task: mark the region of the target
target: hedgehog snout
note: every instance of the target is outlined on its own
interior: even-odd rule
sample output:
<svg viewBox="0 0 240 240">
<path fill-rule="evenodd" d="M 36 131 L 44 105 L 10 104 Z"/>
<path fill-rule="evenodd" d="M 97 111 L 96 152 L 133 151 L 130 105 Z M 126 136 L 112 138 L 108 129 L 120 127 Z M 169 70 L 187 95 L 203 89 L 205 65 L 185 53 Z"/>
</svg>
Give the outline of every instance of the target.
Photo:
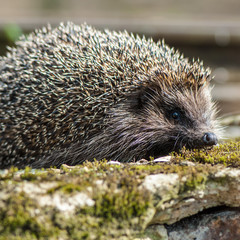
<svg viewBox="0 0 240 240">
<path fill-rule="evenodd" d="M 218 141 L 217 137 L 214 133 L 210 132 L 206 132 L 206 134 L 205 132 L 202 138 L 203 144 L 206 146 L 211 146 L 216 145 Z"/>
</svg>

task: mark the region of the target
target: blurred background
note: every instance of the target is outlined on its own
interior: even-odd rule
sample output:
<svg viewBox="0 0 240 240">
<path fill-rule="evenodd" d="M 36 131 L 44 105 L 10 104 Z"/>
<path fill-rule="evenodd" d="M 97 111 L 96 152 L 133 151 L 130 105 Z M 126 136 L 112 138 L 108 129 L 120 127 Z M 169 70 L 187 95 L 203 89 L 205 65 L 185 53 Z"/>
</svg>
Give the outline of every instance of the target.
<svg viewBox="0 0 240 240">
<path fill-rule="evenodd" d="M 212 83 L 215 86 L 212 92 L 214 99 L 218 102 L 218 106 L 220 110 L 219 116 L 223 117 L 223 123 L 227 125 L 226 133 L 226 137 L 240 137 L 240 20 L 240 0 L 203 0 L 199 1 L 191 0 L 8 0 L 10 1 L 0 0 L 0 55 L 5 55 L 7 45 L 13 46 L 16 39 L 22 34 L 26 34 L 49 23 L 55 27 L 61 22 L 72 21 L 77 24 L 86 22 L 100 29 L 107 28 L 113 30 L 121 30 L 126 29 L 131 32 L 148 37 L 152 37 L 155 41 L 164 38 L 166 43 L 180 50 L 187 58 L 201 58 L 204 62 L 205 66 L 210 66 L 215 77 Z"/>
</svg>

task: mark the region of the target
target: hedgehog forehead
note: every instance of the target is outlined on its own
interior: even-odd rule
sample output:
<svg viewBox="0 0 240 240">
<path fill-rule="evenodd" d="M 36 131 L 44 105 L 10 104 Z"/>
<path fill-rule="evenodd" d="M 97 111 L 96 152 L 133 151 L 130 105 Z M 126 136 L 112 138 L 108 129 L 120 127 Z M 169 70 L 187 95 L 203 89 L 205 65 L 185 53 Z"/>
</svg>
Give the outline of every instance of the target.
<svg viewBox="0 0 240 240">
<path fill-rule="evenodd" d="M 209 89 L 207 86 L 205 86 L 197 89 L 189 88 L 184 88 L 179 89 L 175 88 L 174 90 L 166 91 L 162 92 L 163 97 L 162 99 L 162 103 L 167 105 L 169 109 L 170 110 L 179 109 L 182 113 L 183 111 L 184 115 L 193 121 L 198 122 L 206 123 L 211 117 L 213 113 L 211 110 L 212 110 L 212 104 Z"/>
<path fill-rule="evenodd" d="M 209 88 L 209 83 L 205 82 L 201 85 L 191 84 L 187 84 L 181 81 L 172 83 L 172 82 L 168 83 L 166 80 L 162 81 L 153 81 L 144 87 L 144 92 L 146 92 L 146 95 L 149 96 L 153 103 L 161 102 L 168 106 L 172 109 L 177 108 L 181 108 L 183 111 L 185 107 L 191 113 L 194 109 L 191 108 L 197 109 L 201 108 L 203 110 L 208 108 L 208 104 L 211 100 Z"/>
<path fill-rule="evenodd" d="M 151 72 L 148 80 L 149 84 L 155 85 L 162 89 L 172 89 L 176 88 L 183 89 L 196 89 L 196 90 L 206 85 L 207 85 L 210 80 L 209 75 L 210 77 L 210 71 L 208 70 L 204 71 L 206 72 L 199 71 L 201 70 L 195 71 L 192 69 L 187 69 L 187 67 L 182 67 L 181 69 L 178 65 L 178 67 L 175 66 L 175 68 L 171 67 L 171 69 L 162 66 L 158 68 L 154 68 Z"/>
</svg>

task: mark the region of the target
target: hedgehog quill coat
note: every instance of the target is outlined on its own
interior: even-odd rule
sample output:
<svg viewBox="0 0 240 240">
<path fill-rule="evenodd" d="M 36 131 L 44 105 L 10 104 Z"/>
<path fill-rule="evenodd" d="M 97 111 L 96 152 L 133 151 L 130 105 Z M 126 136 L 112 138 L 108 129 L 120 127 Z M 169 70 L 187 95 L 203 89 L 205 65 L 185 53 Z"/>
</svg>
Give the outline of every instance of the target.
<svg viewBox="0 0 240 240">
<path fill-rule="evenodd" d="M 55 29 L 45 28 L 26 37 L 22 37 L 15 48 L 10 49 L 6 57 L 0 58 L 0 153 L 0 167 L 4 168 L 13 165 L 20 167 L 26 166 L 39 167 L 59 166 L 63 163 L 71 165 L 80 163 L 86 160 L 101 159 L 105 158 L 124 162 L 144 158 L 155 157 L 167 154 L 172 151 L 177 151 L 184 146 L 188 148 L 200 148 L 206 146 L 211 146 L 217 143 L 216 131 L 215 112 L 210 96 L 209 85 L 209 70 L 204 68 L 202 63 L 198 61 L 190 62 L 176 51 L 161 42 L 155 43 L 150 39 L 136 37 L 125 32 L 98 31 L 86 24 L 79 26 L 69 23 Z"/>
</svg>

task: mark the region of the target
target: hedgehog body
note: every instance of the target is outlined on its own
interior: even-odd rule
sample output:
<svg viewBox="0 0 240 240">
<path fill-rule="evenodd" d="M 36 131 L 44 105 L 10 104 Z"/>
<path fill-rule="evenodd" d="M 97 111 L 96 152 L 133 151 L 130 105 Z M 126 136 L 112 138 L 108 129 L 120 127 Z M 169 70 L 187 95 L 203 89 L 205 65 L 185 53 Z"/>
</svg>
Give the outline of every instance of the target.
<svg viewBox="0 0 240 240">
<path fill-rule="evenodd" d="M 188 148 L 211 146 L 217 143 L 217 132 L 214 107 L 210 96 L 209 87 L 210 71 L 204 68 L 202 63 L 198 61 L 191 62 L 163 42 L 154 43 L 151 39 L 136 37 L 126 32 L 98 31 L 85 24 L 79 26 L 69 23 L 54 29 L 48 27 L 22 38 L 17 44 L 16 48 L 10 49 L 6 57 L 0 58 L 0 134 L 0 167 L 4 168 L 13 165 L 20 167 L 26 166 L 39 167 L 59 166 L 63 163 L 72 165 L 80 163 L 86 160 L 101 159 L 105 158 L 124 162 L 144 158 L 161 156 L 180 149 L 184 146 Z"/>
</svg>

